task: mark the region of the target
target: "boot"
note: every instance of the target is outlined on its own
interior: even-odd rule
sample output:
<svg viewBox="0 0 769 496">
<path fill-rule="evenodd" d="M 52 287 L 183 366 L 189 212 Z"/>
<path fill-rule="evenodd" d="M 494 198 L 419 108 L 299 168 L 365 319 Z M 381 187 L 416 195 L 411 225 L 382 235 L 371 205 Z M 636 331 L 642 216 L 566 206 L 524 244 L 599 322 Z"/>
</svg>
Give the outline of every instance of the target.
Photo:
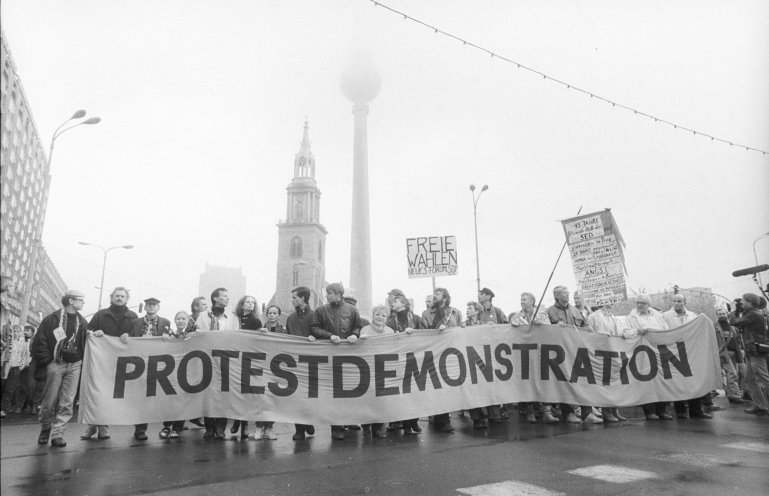
<svg viewBox="0 0 769 496">
<path fill-rule="evenodd" d="M 51 429 L 50 427 L 46 429 L 41 429 L 38 440 L 38 444 L 44 445 L 47 444 L 50 438 Z"/>
</svg>

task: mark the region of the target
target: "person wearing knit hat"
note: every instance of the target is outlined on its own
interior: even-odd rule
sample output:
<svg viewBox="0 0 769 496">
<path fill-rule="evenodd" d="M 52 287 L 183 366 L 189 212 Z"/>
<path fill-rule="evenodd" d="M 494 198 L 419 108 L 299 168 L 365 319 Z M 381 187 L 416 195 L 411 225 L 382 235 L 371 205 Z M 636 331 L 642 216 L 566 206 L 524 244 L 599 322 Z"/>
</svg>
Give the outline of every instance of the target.
<svg viewBox="0 0 769 496">
<path fill-rule="evenodd" d="M 760 310 L 763 302 L 761 297 L 753 293 L 747 293 L 742 296 L 743 315 L 730 323 L 742 331 L 745 346 L 747 367 L 746 378 L 747 387 L 754 405 L 744 411 L 747 413 L 761 415 L 769 415 L 769 399 L 766 392 L 769 392 L 769 370 L 767 366 L 767 352 L 761 349 L 769 349 L 769 339 L 766 321 Z"/>
<path fill-rule="evenodd" d="M 41 431 L 38 437 L 38 444 L 47 444 L 50 438 L 51 447 L 66 447 L 64 437 L 66 426 L 73 414 L 73 406 L 79 380 L 85 345 L 88 323 L 80 313 L 84 305 L 84 293 L 74 290 L 68 290 L 61 299 L 62 308 L 51 313 L 42 320 L 30 351 L 37 368 L 47 370 L 39 419 L 41 426 Z"/>
</svg>

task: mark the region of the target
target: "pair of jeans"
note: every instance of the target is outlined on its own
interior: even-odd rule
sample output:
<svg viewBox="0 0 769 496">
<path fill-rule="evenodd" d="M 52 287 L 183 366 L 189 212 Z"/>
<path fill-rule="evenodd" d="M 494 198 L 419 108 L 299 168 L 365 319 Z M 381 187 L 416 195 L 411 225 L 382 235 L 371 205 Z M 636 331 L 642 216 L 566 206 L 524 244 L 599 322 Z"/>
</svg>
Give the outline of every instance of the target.
<svg viewBox="0 0 769 496">
<path fill-rule="evenodd" d="M 725 387 L 726 393 L 728 397 L 733 398 L 741 397 L 738 375 L 731 358 L 727 355 L 721 353 L 720 358 L 721 368 L 725 375 L 726 382 Z"/>
<path fill-rule="evenodd" d="M 43 391 L 43 397 L 39 419 L 42 429 L 51 429 L 51 439 L 62 438 L 66 430 L 66 425 L 73 415 L 73 405 L 79 381 L 82 362 L 70 363 L 58 363 L 54 361 L 46 366 L 46 380 Z"/>
<path fill-rule="evenodd" d="M 746 381 L 748 390 L 750 394 L 755 407 L 765 410 L 769 410 L 769 403 L 766 396 L 769 392 L 769 369 L 767 365 L 767 360 L 765 355 L 751 356 L 750 354 L 746 358 L 747 366 Z"/>
<path fill-rule="evenodd" d="M 5 387 L 2 393 L 2 400 L 0 403 L 0 409 L 10 413 L 15 403 L 15 396 L 21 384 L 21 371 L 19 367 L 11 367 L 9 370 L 8 376 L 6 380 Z M 21 407 L 23 402 L 17 406 Z"/>
</svg>

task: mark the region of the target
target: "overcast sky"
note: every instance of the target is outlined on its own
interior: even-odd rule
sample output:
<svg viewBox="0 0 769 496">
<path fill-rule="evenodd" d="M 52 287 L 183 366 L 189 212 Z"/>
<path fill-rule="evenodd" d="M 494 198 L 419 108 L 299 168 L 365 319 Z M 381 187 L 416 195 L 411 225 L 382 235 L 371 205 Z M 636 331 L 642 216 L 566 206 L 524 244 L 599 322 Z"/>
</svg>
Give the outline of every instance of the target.
<svg viewBox="0 0 769 496">
<path fill-rule="evenodd" d="M 99 125 L 75 128 L 57 140 L 44 243 L 67 285 L 87 292 L 87 314 L 96 309 L 102 255 L 99 249 L 77 245 L 80 240 L 110 246 L 131 243 L 135 249 L 110 252 L 105 288 L 123 284 L 133 289 L 133 305 L 149 296 L 159 297 L 165 317 L 189 305 L 206 262 L 244 268 L 250 293 L 266 302 L 275 290 L 278 220 L 286 217 L 286 191 L 307 116 L 321 192 L 321 222 L 328 228 L 326 280 L 349 282 L 353 115 L 339 87 L 341 73 L 356 52 L 366 52 L 381 74 L 382 90 L 371 103 L 368 122 L 374 302 L 382 300 L 389 289 L 399 287 L 420 303 L 431 288 L 429 279 L 407 279 L 406 237 L 449 234 L 458 236 L 459 276 L 438 279 L 461 310 L 476 293 L 471 183 L 490 185 L 477 204 L 481 284 L 497 292 L 496 304 L 507 312 L 517 309 L 521 290 L 541 294 L 565 237 L 558 220 L 610 207 L 625 239 L 629 292 L 704 285 L 731 298 L 756 287 L 749 278 L 733 279 L 730 272 L 754 265 L 753 241 L 769 230 L 769 155 L 729 146 L 634 114 L 571 90 L 429 30 L 367 1 L 7 0 L 2 3 L 3 28 L 43 142 L 78 108 L 103 119 Z M 422 1 L 386 0 L 390 6 L 515 61 L 629 107 L 743 145 L 769 151 L 769 3 L 762 1 Z M 567 252 L 554 275 L 553 284 L 576 285 Z M 769 263 L 769 236 L 755 243 L 760 263 Z"/>
</svg>

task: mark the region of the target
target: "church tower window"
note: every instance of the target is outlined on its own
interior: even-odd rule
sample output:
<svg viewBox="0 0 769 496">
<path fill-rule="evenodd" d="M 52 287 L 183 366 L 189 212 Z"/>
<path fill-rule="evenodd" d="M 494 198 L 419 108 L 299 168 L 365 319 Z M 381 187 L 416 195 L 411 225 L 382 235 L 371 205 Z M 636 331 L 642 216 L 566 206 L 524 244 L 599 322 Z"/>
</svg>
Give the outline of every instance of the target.
<svg viewBox="0 0 769 496">
<path fill-rule="evenodd" d="M 296 236 L 290 241 L 290 256 L 293 258 L 298 258 L 302 256 L 302 241 L 300 237 Z"/>
</svg>

